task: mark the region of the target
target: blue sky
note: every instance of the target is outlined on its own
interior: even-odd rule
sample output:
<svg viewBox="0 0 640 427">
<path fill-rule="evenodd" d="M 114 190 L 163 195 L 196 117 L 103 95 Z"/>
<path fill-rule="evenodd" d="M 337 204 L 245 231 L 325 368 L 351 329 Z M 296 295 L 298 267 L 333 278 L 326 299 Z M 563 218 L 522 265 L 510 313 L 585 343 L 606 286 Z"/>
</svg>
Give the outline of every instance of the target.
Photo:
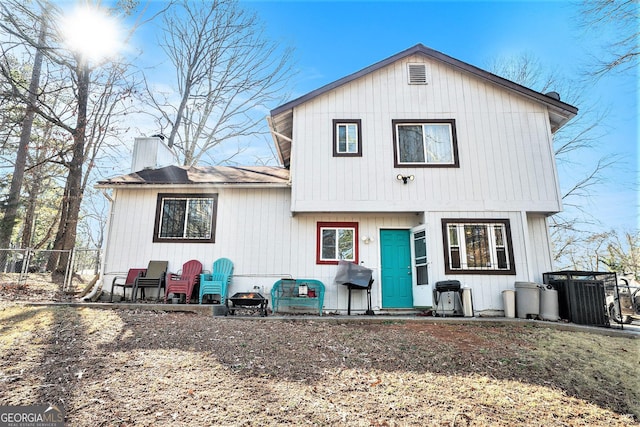
<svg viewBox="0 0 640 427">
<path fill-rule="evenodd" d="M 460 60 L 485 69 L 492 60 L 525 53 L 537 59 L 547 68 L 575 80 L 582 79 L 581 71 L 593 55 L 599 55 L 604 34 L 580 29 L 577 24 L 578 9 L 572 1 L 443 1 L 439 2 L 425 1 L 395 2 L 387 1 L 276 1 L 244 0 L 243 6 L 255 10 L 265 25 L 267 36 L 295 48 L 295 68 L 298 72 L 291 86 L 291 99 L 304 94 L 363 68 L 419 43 Z M 568 183 L 571 175 L 586 172 L 601 156 L 616 155 L 622 160 L 607 172 L 605 182 L 593 191 L 593 197 L 584 200 L 584 206 L 601 224 L 600 229 L 618 228 L 623 231 L 639 228 L 638 175 L 638 69 L 635 73 L 613 74 L 588 84 L 583 97 L 599 110 L 609 112 L 601 130 L 604 135 L 595 150 L 582 153 L 572 164 L 560 169 L 561 181 Z"/>
</svg>

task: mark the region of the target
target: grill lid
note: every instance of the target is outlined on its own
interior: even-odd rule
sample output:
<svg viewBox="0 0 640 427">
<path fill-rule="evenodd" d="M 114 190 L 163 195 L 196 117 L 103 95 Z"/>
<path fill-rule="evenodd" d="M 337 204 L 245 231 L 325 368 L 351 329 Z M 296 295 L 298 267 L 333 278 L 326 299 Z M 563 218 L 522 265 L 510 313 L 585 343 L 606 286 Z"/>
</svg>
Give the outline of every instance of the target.
<svg viewBox="0 0 640 427">
<path fill-rule="evenodd" d="M 460 291 L 461 287 L 461 285 L 460 281 L 456 280 L 448 280 L 446 281 L 442 281 L 436 282 L 435 286 L 435 290 L 441 292 Z"/>
<path fill-rule="evenodd" d="M 335 279 L 335 283 L 347 286 L 354 286 L 364 288 L 368 288 L 373 283 L 372 274 L 372 270 L 362 266 L 346 261 L 338 261 L 338 268 Z"/>
</svg>

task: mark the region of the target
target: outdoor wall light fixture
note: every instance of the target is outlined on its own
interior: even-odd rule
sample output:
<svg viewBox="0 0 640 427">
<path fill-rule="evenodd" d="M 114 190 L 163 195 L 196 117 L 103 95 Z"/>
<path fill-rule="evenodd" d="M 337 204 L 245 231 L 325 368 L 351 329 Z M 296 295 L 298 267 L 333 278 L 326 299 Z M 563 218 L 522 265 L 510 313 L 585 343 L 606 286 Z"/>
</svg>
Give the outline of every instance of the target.
<svg viewBox="0 0 640 427">
<path fill-rule="evenodd" d="M 413 181 L 414 179 L 414 175 L 406 175 L 398 174 L 396 178 L 400 181 L 401 179 L 405 185 L 406 183 L 407 185 L 408 181 Z"/>
<path fill-rule="evenodd" d="M 361 238 L 361 241 L 362 239 L 363 243 L 368 244 L 374 241 L 373 237 L 367 236 L 366 235 Z"/>
</svg>

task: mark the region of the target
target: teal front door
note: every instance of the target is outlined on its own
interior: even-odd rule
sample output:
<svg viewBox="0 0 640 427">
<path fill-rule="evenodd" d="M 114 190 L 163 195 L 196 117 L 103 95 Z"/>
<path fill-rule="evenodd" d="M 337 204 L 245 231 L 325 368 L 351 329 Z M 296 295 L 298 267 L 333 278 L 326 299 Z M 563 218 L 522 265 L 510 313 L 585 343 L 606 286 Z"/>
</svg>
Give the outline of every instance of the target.
<svg viewBox="0 0 640 427">
<path fill-rule="evenodd" d="M 412 281 L 412 276 L 410 242 L 410 230 L 403 230 L 389 229 L 380 231 L 381 257 L 381 278 L 382 308 L 413 308 Z"/>
</svg>

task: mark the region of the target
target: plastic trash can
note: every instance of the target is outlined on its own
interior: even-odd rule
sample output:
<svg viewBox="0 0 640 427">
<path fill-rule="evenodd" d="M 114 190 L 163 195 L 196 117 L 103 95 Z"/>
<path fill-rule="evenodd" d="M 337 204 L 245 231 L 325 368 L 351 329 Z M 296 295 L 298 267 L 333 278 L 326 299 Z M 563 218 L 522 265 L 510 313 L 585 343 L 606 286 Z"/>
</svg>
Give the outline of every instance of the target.
<svg viewBox="0 0 640 427">
<path fill-rule="evenodd" d="M 558 321 L 560 318 L 559 312 L 559 308 L 558 291 L 554 289 L 552 285 L 547 285 L 540 288 L 540 316 L 542 320 L 553 321 Z"/>
<path fill-rule="evenodd" d="M 467 287 L 462 287 L 462 297 L 463 313 L 464 317 L 473 317 L 474 315 L 472 297 L 472 293 L 471 288 Z"/>
<path fill-rule="evenodd" d="M 540 313 L 540 292 L 538 284 L 530 282 L 515 282 L 516 298 L 516 309 L 517 317 L 522 319 L 533 318 L 538 318 Z"/>
<path fill-rule="evenodd" d="M 503 290 L 502 293 L 504 309 L 504 317 L 509 318 L 515 318 L 515 290 Z"/>
</svg>

